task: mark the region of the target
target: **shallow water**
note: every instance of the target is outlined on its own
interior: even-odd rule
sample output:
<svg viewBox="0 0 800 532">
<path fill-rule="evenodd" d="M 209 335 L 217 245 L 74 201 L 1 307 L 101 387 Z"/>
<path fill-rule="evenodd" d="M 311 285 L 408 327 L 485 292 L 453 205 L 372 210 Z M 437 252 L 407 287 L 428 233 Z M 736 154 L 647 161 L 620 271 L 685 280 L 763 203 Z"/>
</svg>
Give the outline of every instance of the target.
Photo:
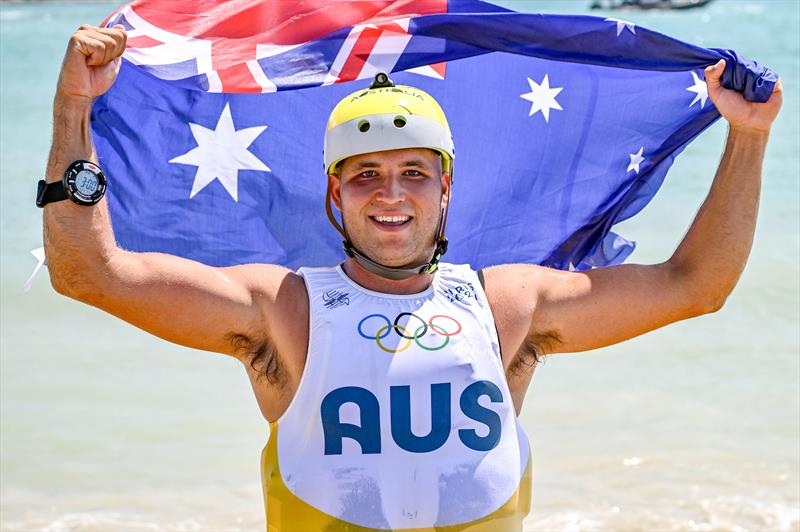
<svg viewBox="0 0 800 532">
<path fill-rule="evenodd" d="M 794 0 L 718 1 L 696 13 L 596 13 L 623 18 L 703 46 L 731 48 L 774 67 L 783 77 L 786 100 L 768 149 L 762 207 L 754 250 L 739 286 L 720 313 L 675 325 L 615 347 L 584 354 L 550 358 L 538 369 L 522 415 L 534 452 L 534 509 L 525 526 L 530 530 L 798 530 L 800 526 L 800 114 L 800 4 Z M 115 4 L 0 5 L 0 244 L 0 527 L 4 530 L 263 530 L 258 459 L 268 433 L 237 362 L 167 344 L 95 310 L 55 295 L 42 275 L 25 296 L 20 288 L 36 261 L 28 253 L 41 243 L 41 213 L 32 205 L 34 183 L 44 170 L 49 143 L 50 103 L 60 60 L 69 33 L 81 23 L 102 21 Z M 720 122 L 681 154 L 660 194 L 642 214 L 616 228 L 640 244 L 631 261 L 658 262 L 669 256 L 705 195 L 724 141 L 725 127 Z M 584 12 L 589 2 L 505 2 L 518 10 Z"/>
</svg>

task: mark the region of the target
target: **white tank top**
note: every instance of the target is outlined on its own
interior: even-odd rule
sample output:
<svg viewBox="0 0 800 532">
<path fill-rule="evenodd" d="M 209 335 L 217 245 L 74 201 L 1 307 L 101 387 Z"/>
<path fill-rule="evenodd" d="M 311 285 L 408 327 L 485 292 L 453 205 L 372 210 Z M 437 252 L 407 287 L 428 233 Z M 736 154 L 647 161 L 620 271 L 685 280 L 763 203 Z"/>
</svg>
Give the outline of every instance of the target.
<svg viewBox="0 0 800 532">
<path fill-rule="evenodd" d="M 529 488 L 520 496 L 521 481 L 530 474 L 528 441 L 517 420 L 501 362 L 499 345 L 492 314 L 476 274 L 467 266 L 442 264 L 428 290 L 415 295 L 393 295 L 369 291 L 350 280 L 341 268 L 301 268 L 310 300 L 310 335 L 305 369 L 293 401 L 273 427 L 262 460 L 268 529 L 313 527 L 302 515 L 317 512 L 328 528 L 337 523 L 375 529 L 429 528 L 474 523 L 496 514 L 502 508 L 522 519 L 529 509 Z"/>
</svg>

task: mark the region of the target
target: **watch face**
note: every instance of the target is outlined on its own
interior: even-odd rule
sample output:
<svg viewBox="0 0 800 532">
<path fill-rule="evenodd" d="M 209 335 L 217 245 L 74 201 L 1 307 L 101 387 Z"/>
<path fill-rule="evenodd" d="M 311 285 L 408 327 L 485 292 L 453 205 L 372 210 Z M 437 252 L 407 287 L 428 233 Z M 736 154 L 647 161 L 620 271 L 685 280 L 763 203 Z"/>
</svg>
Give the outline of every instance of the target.
<svg viewBox="0 0 800 532">
<path fill-rule="evenodd" d="M 75 184 L 77 192 L 84 196 L 90 197 L 96 192 L 99 184 L 99 181 L 93 172 L 86 170 L 82 170 L 77 173 Z"/>
<path fill-rule="evenodd" d="M 73 201 L 82 205 L 93 205 L 100 201 L 105 192 L 106 184 L 105 176 L 97 165 L 88 161 L 75 161 L 68 169 L 65 175 L 64 182 L 66 192 L 68 197 Z"/>
</svg>

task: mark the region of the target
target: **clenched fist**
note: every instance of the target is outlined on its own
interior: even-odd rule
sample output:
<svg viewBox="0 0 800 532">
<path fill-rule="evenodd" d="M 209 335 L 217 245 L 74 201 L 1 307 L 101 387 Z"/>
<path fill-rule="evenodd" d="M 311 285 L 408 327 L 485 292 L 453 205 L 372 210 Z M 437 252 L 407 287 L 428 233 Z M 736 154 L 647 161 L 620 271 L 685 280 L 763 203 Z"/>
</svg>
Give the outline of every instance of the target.
<svg viewBox="0 0 800 532">
<path fill-rule="evenodd" d="M 56 97 L 89 102 L 108 90 L 116 79 L 121 63 L 121 56 L 125 49 L 127 37 L 124 27 L 120 25 L 109 28 L 97 28 L 83 24 L 71 37 L 65 54 L 57 87 Z"/>
<path fill-rule="evenodd" d="M 778 80 L 768 101 L 763 103 L 749 102 L 739 93 L 733 90 L 725 89 L 721 84 L 721 78 L 727 62 L 723 59 L 705 69 L 705 78 L 707 85 L 708 94 L 717 109 L 728 122 L 732 128 L 761 133 L 769 133 L 772 124 L 781 108 L 783 99 L 783 91 L 780 79 Z"/>
</svg>

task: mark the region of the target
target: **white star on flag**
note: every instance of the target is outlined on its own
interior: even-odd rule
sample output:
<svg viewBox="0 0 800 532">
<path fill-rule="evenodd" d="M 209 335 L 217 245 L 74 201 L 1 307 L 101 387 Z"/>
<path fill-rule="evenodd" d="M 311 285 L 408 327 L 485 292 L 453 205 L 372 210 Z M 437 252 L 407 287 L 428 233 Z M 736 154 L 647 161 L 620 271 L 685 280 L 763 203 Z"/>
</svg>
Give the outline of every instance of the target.
<svg viewBox="0 0 800 532">
<path fill-rule="evenodd" d="M 188 123 L 198 146 L 183 154 L 172 159 L 168 162 L 198 166 L 190 195 L 190 199 L 217 178 L 234 200 L 238 202 L 238 170 L 272 171 L 247 148 L 268 126 L 259 126 L 235 130 L 229 104 L 226 104 L 219 118 L 216 128 L 212 130 L 198 124 Z"/>
<path fill-rule="evenodd" d="M 615 22 L 616 26 L 617 36 L 621 34 L 623 30 L 627 28 L 632 34 L 635 34 L 635 24 L 630 22 L 615 18 L 606 18 L 605 21 Z"/>
<path fill-rule="evenodd" d="M 564 88 L 550 88 L 548 75 L 546 73 L 543 80 L 539 85 L 530 78 L 527 79 L 532 91 L 521 95 L 522 98 L 531 102 L 531 108 L 529 114 L 530 117 L 541 110 L 546 122 L 549 122 L 549 113 L 550 109 L 563 110 L 555 98 Z"/>
<path fill-rule="evenodd" d="M 637 153 L 629 155 L 630 159 L 630 163 L 627 169 L 627 172 L 634 170 L 638 176 L 640 169 L 640 165 L 645 159 L 643 156 L 643 146 Z"/>
<path fill-rule="evenodd" d="M 29 277 L 26 281 L 23 286 L 23 293 L 27 293 L 31 289 L 34 279 L 40 270 L 47 264 L 44 249 L 44 247 L 40 247 L 35 249 L 31 250 L 31 253 L 37 261 L 37 263 L 33 271 Z"/>
<path fill-rule="evenodd" d="M 692 107 L 696 102 L 700 101 L 701 109 L 705 107 L 704 106 L 708 97 L 707 85 L 705 81 L 700 79 L 694 71 L 692 71 L 691 74 L 695 84 L 685 89 L 696 94 L 694 98 L 689 107 Z"/>
</svg>

